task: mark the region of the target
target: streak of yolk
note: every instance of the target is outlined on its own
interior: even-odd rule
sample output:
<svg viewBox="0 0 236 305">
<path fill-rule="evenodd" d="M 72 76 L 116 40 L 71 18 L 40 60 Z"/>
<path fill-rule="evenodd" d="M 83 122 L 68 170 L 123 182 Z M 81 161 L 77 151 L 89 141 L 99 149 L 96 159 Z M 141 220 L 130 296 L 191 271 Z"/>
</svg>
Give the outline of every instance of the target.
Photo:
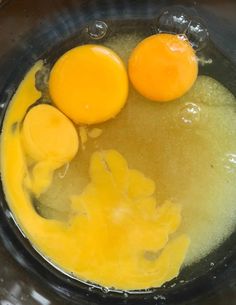
<svg viewBox="0 0 236 305">
<path fill-rule="evenodd" d="M 126 101 L 128 93 L 128 79 L 126 70 L 122 61 L 116 53 L 105 47 L 97 45 L 85 45 L 71 49 L 59 58 L 52 69 L 49 80 L 49 89 L 52 99 L 57 107 L 76 123 L 91 124 L 102 122 L 115 117 L 124 105 Z"/>
<path fill-rule="evenodd" d="M 198 69 L 197 58 L 193 49 L 189 42 L 175 34 L 157 34 L 149 37 L 140 42 L 133 51 L 129 60 L 129 76 L 132 83 L 138 92 L 150 100 L 162 102 L 170 101 L 178 98 L 185 94 L 190 89 L 197 77 Z"/>
<path fill-rule="evenodd" d="M 68 272 L 72 272 L 79 278 L 97 283 L 109 287 L 115 287 L 121 289 L 142 289 L 161 285 L 165 282 L 177 276 L 187 250 L 189 242 L 188 236 L 182 235 L 170 240 L 170 234 L 176 231 L 181 221 L 180 208 L 175 204 L 168 202 L 158 206 L 153 194 L 155 189 L 154 182 L 138 171 L 129 169 L 125 160 L 120 154 L 113 150 L 94 153 L 91 159 L 90 170 L 91 181 L 80 195 L 73 197 L 71 206 L 72 214 L 70 221 L 66 222 L 60 222 L 56 220 L 48 220 L 41 217 L 35 212 L 29 197 L 23 186 L 23 181 L 27 173 L 27 166 L 21 141 L 20 128 L 12 130 L 13 124 L 22 120 L 28 107 L 41 96 L 34 86 L 34 77 L 36 72 L 42 66 L 38 62 L 25 77 L 13 98 L 4 121 L 1 150 L 2 179 L 7 200 L 19 224 L 36 248 L 57 265 Z"/>
</svg>

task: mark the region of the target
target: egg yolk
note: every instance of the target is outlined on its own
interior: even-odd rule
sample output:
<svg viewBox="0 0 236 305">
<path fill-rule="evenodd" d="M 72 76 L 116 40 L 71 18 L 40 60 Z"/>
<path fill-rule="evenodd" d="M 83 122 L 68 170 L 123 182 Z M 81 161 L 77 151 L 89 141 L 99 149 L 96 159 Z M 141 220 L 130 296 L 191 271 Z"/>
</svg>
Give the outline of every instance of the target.
<svg viewBox="0 0 236 305">
<path fill-rule="evenodd" d="M 97 45 L 84 45 L 72 49 L 65 53 L 56 63 L 52 69 L 49 80 L 49 89 L 52 100 L 59 109 L 76 123 L 92 124 L 102 122 L 114 117 L 119 112 L 126 102 L 128 91 L 128 80 L 127 73 L 122 61 L 116 53 L 105 47 Z"/>
<path fill-rule="evenodd" d="M 18 88 L 5 117 L 1 139 L 1 154 L 2 176 L 5 194 L 18 223 L 35 248 L 62 270 L 72 273 L 80 279 L 85 280 L 108 287 L 114 287 L 118 289 L 144 289 L 152 287 L 158 287 L 177 276 L 185 257 L 190 242 L 188 236 L 177 231 L 181 223 L 181 207 L 172 201 L 157 202 L 155 192 L 155 182 L 138 170 L 130 168 L 125 158 L 116 150 L 104 150 L 100 149 L 92 154 L 90 159 L 88 183 L 74 195 L 72 191 L 68 197 L 69 217 L 60 221 L 55 218 L 43 218 L 36 211 L 32 199 L 48 186 L 52 172 L 50 168 L 59 162 L 69 160 L 76 151 L 78 145 L 71 122 L 57 109 L 49 105 L 39 105 L 27 110 L 35 101 L 40 98 L 40 94 L 35 87 L 35 74 L 43 65 L 39 61 L 29 72 Z M 26 152 L 34 161 L 34 168 L 26 156 Z M 102 131 L 95 129 L 92 133 L 96 137 Z M 75 181 L 71 180 L 63 187 L 68 188 Z M 43 199 L 39 198 L 39 202 L 44 204 Z M 88 133 L 84 129 L 85 139 Z M 24 121 L 22 128 L 20 122 Z"/>
<path fill-rule="evenodd" d="M 22 129 L 21 136 L 24 149 L 28 156 L 33 160 L 34 166 L 31 175 L 25 178 L 25 185 L 37 196 L 38 196 L 47 189 L 51 182 L 54 170 L 60 167 L 71 160 L 76 155 L 79 145 L 77 132 L 71 121 L 62 113 L 54 107 L 46 104 L 42 104 L 34 107 L 29 110 L 24 119 Z"/>
<path fill-rule="evenodd" d="M 39 161 L 46 159 L 52 159 L 61 163 L 69 162 L 74 157 L 77 152 L 79 143 L 78 140 L 78 136 L 75 128 L 70 120 L 62 113 L 54 107 L 46 104 L 41 104 L 30 109 L 25 118 L 23 124 L 22 132 L 24 147 L 28 155 L 33 159 Z"/>
<path fill-rule="evenodd" d="M 177 35 L 173 34 L 156 34 L 145 39 L 138 44 L 131 54 L 129 61 L 129 76 L 133 85 L 140 94 L 151 100 L 162 102 L 165 102 L 173 100 L 185 94 L 191 87 L 196 80 L 198 71 L 197 58 L 193 49 L 188 41 Z"/>
</svg>

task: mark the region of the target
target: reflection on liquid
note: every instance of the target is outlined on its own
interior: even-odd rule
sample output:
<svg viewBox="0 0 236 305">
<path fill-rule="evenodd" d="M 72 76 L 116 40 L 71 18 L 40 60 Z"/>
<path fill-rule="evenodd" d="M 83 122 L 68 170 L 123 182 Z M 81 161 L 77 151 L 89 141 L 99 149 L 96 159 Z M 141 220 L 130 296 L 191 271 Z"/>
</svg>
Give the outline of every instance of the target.
<svg viewBox="0 0 236 305">
<path fill-rule="evenodd" d="M 224 166 L 226 170 L 230 173 L 235 173 L 236 169 L 236 154 L 232 153 L 227 153 L 225 157 L 223 161 L 224 161 Z"/>
</svg>

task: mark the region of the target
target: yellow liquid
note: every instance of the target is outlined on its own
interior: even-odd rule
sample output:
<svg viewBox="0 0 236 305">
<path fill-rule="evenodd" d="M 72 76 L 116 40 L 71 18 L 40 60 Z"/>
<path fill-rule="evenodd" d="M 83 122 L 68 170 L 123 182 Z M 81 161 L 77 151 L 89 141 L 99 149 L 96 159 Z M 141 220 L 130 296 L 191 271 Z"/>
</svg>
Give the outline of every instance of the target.
<svg viewBox="0 0 236 305">
<path fill-rule="evenodd" d="M 182 224 L 177 233 L 187 233 L 191 240 L 191 244 L 184 262 L 188 265 L 199 260 L 221 244 L 235 229 L 236 215 L 236 189 L 235 185 L 236 169 L 236 98 L 221 84 L 208 76 L 199 76 L 193 88 L 183 97 L 175 102 L 160 104 L 149 101 L 139 95 L 131 87 L 127 105 L 115 119 L 96 126 L 103 130 L 102 135 L 95 140 L 87 140 L 85 150 L 80 150 L 77 157 L 68 168 L 64 167 L 55 174 L 53 187 L 41 198 L 47 208 L 41 208 L 46 217 L 61 217 L 61 211 L 65 212 L 68 208 L 68 196 L 82 191 L 89 181 L 88 170 L 90 159 L 93 152 L 100 149 L 114 149 L 120 152 L 128 162 L 129 167 L 139 170 L 154 181 L 156 185 L 157 201 L 161 203 L 167 200 L 171 200 L 182 205 Z M 126 63 L 130 52 L 142 38 L 128 35 L 115 38 L 105 44 L 119 54 Z M 69 183 L 66 191 L 63 187 L 66 178 L 74 183 Z"/>
<path fill-rule="evenodd" d="M 81 193 L 88 188 L 90 180 L 88 170 L 93 153 L 97 151 L 118 151 L 127 162 L 129 167 L 136 170 L 149 179 L 156 185 L 155 199 L 157 206 L 168 200 L 182 205 L 182 222 L 176 234 L 187 233 L 192 241 L 184 264 L 189 264 L 198 260 L 219 245 L 234 229 L 236 207 L 234 201 L 236 190 L 234 183 L 235 176 L 236 144 L 234 129 L 236 131 L 236 99 L 219 83 L 208 77 L 200 76 L 191 91 L 178 101 L 166 104 L 160 104 L 147 101 L 131 89 L 127 105 L 115 119 L 96 126 L 103 131 L 97 138 L 88 137 L 78 127 L 78 132 L 84 140 L 84 149 L 80 149 L 75 159 L 68 165 L 55 172 L 53 183 L 46 193 L 39 197 L 39 213 L 50 220 L 39 217 L 32 207 L 30 200 L 22 187 L 21 182 L 27 173 L 25 159 L 20 146 L 19 136 L 11 132 L 11 125 L 23 118 L 25 111 L 40 95 L 34 88 L 34 74 L 40 67 L 40 62 L 32 70 L 21 101 L 16 97 L 8 111 L 4 124 L 2 139 L 2 171 L 4 186 L 8 201 L 18 221 L 26 234 L 41 252 L 63 269 L 74 272 L 79 278 L 86 279 L 108 286 L 124 289 L 136 289 L 157 286 L 177 275 L 179 266 L 178 262 L 168 275 L 165 267 L 159 275 L 155 273 L 153 277 L 139 279 L 135 281 L 128 277 L 115 278 L 114 268 L 105 274 L 93 272 L 87 268 L 84 272 L 73 255 L 73 249 L 78 249 L 76 235 L 83 230 L 82 223 L 70 222 L 73 217 L 73 209 Z M 178 244 L 170 243 L 171 248 L 165 247 L 166 251 L 159 265 L 145 263 L 141 266 L 144 271 L 155 272 L 168 265 L 166 257 L 170 260 L 172 254 L 179 253 L 180 262 L 183 257 L 181 249 L 185 249 L 187 242 L 176 238 Z M 140 39 L 133 36 L 123 36 L 106 43 L 126 61 L 130 51 Z M 14 164 L 12 163 L 10 151 L 14 151 Z M 77 198 L 71 206 L 71 194 Z"/>
<path fill-rule="evenodd" d="M 34 160 L 26 156 L 26 149 L 29 142 L 24 141 L 21 123 L 28 108 L 39 96 L 39 92 L 34 87 L 34 79 L 35 73 L 42 65 L 39 61 L 28 73 L 22 82 L 13 98 L 5 119 L 2 137 L 2 174 L 6 196 L 13 212 L 19 224 L 36 249 L 59 267 L 83 280 L 87 280 L 104 286 L 127 290 L 133 290 L 160 286 L 178 275 L 189 245 L 189 237 L 185 234 L 174 237 L 170 236 L 178 229 L 181 221 L 181 207 L 174 203 L 167 201 L 159 205 L 154 197 L 155 187 L 155 182 L 148 178 L 139 171 L 129 168 L 125 159 L 116 150 L 100 150 L 93 153 L 89 168 L 90 182 L 79 195 L 68 194 L 69 202 L 67 206 L 67 211 L 59 211 L 60 221 L 57 220 L 59 203 L 52 200 L 49 209 L 53 211 L 51 219 L 42 218 L 36 211 L 34 207 L 36 201 L 42 201 L 38 196 L 42 190 L 41 185 L 49 187 L 51 183 L 47 172 L 52 170 L 50 165 L 55 156 L 55 152 L 48 153 L 42 167 L 42 160 Z M 95 138 L 101 135 L 101 129 L 92 128 L 87 134 L 86 127 L 79 127 L 80 135 L 85 145 L 87 137 Z M 41 209 L 46 216 L 44 203 Z M 33 143 L 29 137 L 31 149 Z M 34 174 L 37 167 L 37 175 Z"/>
</svg>

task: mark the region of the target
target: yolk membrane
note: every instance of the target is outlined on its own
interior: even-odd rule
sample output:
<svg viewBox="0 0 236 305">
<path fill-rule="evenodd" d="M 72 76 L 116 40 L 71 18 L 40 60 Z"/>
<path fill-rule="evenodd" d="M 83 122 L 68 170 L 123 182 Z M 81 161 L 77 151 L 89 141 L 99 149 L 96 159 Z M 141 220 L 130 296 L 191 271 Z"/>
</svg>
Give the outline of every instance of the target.
<svg viewBox="0 0 236 305">
<path fill-rule="evenodd" d="M 49 80 L 49 90 L 53 101 L 59 109 L 76 123 L 90 124 L 99 123 L 115 117 L 124 105 L 126 101 L 128 93 L 128 79 L 126 70 L 122 61 L 116 53 L 105 47 L 97 45 L 83 45 L 70 50 L 60 57 L 52 69 Z"/>
<path fill-rule="evenodd" d="M 54 107 L 46 104 L 42 104 L 33 107 L 28 111 L 23 121 L 22 134 L 22 140 L 25 152 L 32 160 L 34 164 L 31 175 L 27 175 L 25 182 L 26 186 L 37 196 L 38 196 L 47 189 L 51 182 L 54 170 L 71 161 L 77 153 L 79 144 L 77 133 L 73 125 L 67 117 Z"/>
<path fill-rule="evenodd" d="M 47 159 L 51 159 L 55 161 L 63 164 L 73 159 L 78 149 L 78 135 L 73 125 L 68 118 L 53 106 L 45 104 L 41 104 L 30 109 L 24 120 L 22 130 L 22 136 L 25 150 L 32 159 L 39 161 Z"/>
<path fill-rule="evenodd" d="M 157 34 L 149 37 L 140 42 L 132 52 L 129 61 L 129 76 L 132 83 L 135 88 L 140 94 L 149 99 L 154 101 L 165 102 L 173 100 L 182 96 L 191 88 L 197 77 L 198 69 L 197 58 L 193 49 L 188 41 L 177 35 L 173 34 Z"/>
</svg>

